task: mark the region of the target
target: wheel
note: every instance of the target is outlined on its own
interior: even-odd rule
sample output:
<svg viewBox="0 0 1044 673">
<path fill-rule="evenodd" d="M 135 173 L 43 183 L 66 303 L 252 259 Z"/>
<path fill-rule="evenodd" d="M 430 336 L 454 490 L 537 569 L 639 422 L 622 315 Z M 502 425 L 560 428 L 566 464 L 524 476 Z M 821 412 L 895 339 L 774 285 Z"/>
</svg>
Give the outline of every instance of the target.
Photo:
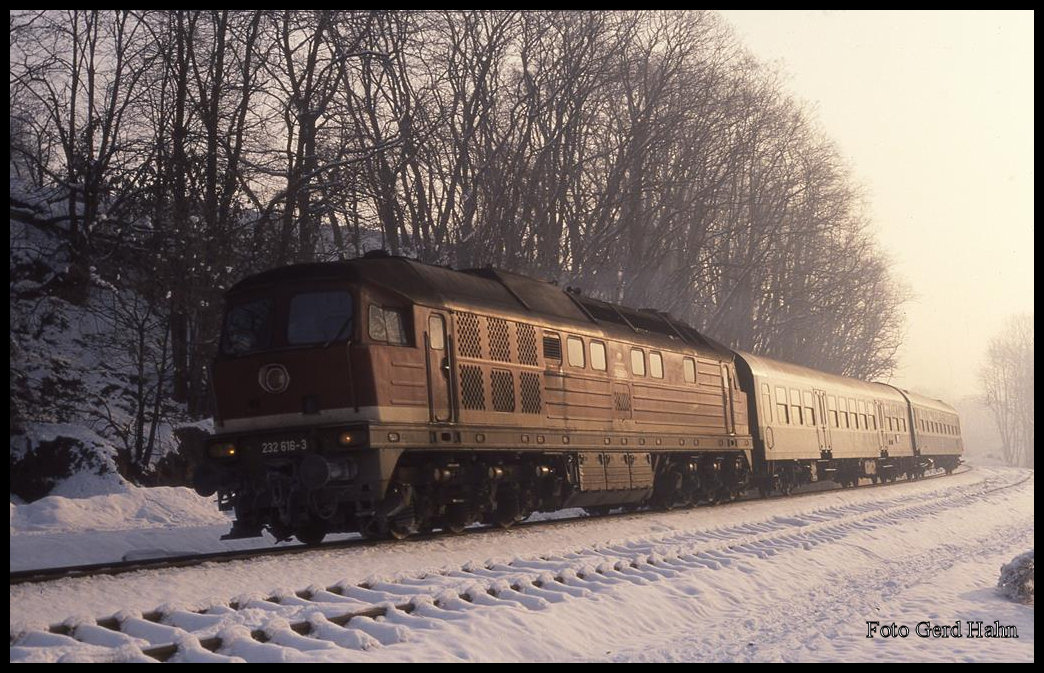
<svg viewBox="0 0 1044 673">
<path fill-rule="evenodd" d="M 499 527 L 503 529 L 507 529 L 513 526 L 517 521 L 521 520 L 520 514 L 520 510 L 517 497 L 509 495 L 498 499 L 496 508 L 493 514 L 493 522 Z"/>
<path fill-rule="evenodd" d="M 388 529 L 388 534 L 390 538 L 397 540 L 403 540 L 409 537 L 413 532 L 412 528 L 405 527 L 398 524 L 391 524 Z"/>
<path fill-rule="evenodd" d="M 325 537 L 327 532 L 326 527 L 322 524 L 314 522 L 310 522 L 301 526 L 295 531 L 295 535 L 299 541 L 308 546 L 316 546 L 320 544 Z"/>
<path fill-rule="evenodd" d="M 460 534 L 471 523 L 472 519 L 465 504 L 461 503 L 455 503 L 448 506 L 444 515 L 443 528 L 448 531 L 454 534 Z"/>
</svg>

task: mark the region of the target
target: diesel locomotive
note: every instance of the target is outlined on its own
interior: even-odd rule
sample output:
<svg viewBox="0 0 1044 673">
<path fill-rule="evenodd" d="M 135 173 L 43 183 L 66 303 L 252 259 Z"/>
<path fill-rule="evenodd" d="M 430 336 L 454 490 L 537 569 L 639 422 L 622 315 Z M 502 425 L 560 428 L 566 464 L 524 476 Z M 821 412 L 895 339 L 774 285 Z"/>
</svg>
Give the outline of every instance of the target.
<svg viewBox="0 0 1044 673">
<path fill-rule="evenodd" d="M 959 418 L 947 404 L 895 387 L 837 376 L 730 349 L 665 313 L 610 304 L 543 281 L 491 268 L 458 271 L 379 253 L 348 261 L 292 265 L 247 277 L 227 291 L 224 326 L 212 371 L 216 430 L 192 479 L 199 495 L 218 495 L 219 507 L 236 513 L 228 538 L 260 536 L 267 529 L 278 541 L 295 537 L 312 545 L 331 532 L 358 532 L 365 536 L 401 538 L 437 528 L 457 532 L 476 521 L 508 526 L 534 512 L 579 507 L 594 511 L 642 505 L 665 508 L 731 499 L 750 488 L 786 493 L 801 483 L 829 479 L 843 484 L 921 476 L 929 468 L 955 469 L 962 453 Z"/>
</svg>

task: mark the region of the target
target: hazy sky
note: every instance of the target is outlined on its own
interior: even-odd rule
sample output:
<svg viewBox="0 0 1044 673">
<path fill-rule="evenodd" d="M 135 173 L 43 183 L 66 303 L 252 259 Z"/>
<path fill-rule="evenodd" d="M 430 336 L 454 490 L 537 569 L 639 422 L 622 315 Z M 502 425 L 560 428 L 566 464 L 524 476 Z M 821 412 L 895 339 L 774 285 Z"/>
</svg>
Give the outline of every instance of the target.
<svg viewBox="0 0 1044 673">
<path fill-rule="evenodd" d="M 760 60 L 776 63 L 785 75 L 790 91 L 809 105 L 826 135 L 833 139 L 865 193 L 881 245 L 894 261 L 894 272 L 917 296 L 906 305 L 906 336 L 900 354 L 900 369 L 890 382 L 951 401 L 980 391 L 977 375 L 988 342 L 1011 314 L 1033 312 L 1033 13 L 992 11 L 721 11 L 741 42 Z"/>
</svg>

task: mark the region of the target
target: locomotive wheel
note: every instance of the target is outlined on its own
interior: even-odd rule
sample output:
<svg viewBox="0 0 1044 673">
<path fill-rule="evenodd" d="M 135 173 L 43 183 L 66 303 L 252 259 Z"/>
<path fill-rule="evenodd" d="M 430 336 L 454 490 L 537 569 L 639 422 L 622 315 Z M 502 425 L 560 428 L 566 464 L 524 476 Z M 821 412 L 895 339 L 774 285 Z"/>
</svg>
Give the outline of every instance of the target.
<svg viewBox="0 0 1044 673">
<path fill-rule="evenodd" d="M 403 540 L 415 533 L 417 530 L 417 523 L 412 506 L 408 508 L 396 516 L 389 519 L 387 523 L 387 534 L 389 538 L 397 540 Z"/>
<path fill-rule="evenodd" d="M 388 532 L 389 537 L 396 540 L 403 540 L 409 537 L 413 532 L 411 528 L 403 526 L 397 523 L 389 525 Z"/>
<path fill-rule="evenodd" d="M 497 500 L 497 505 L 493 515 L 493 520 L 496 525 L 504 529 L 508 529 L 523 518 L 520 515 L 520 509 L 518 497 L 513 494 L 505 494 Z"/>
<path fill-rule="evenodd" d="M 295 535 L 299 541 L 308 546 L 315 546 L 321 543 L 327 533 L 326 526 L 317 522 L 310 522 L 301 526 L 295 531 Z"/>
<path fill-rule="evenodd" d="M 464 530 L 471 522 L 471 518 L 467 506 L 462 503 L 453 503 L 446 508 L 443 525 L 444 529 L 454 534 L 461 534 Z"/>
<path fill-rule="evenodd" d="M 660 510 L 669 511 L 685 504 L 679 500 L 683 491 L 684 477 L 678 466 L 668 466 L 656 481 L 652 502 L 653 506 Z"/>
</svg>

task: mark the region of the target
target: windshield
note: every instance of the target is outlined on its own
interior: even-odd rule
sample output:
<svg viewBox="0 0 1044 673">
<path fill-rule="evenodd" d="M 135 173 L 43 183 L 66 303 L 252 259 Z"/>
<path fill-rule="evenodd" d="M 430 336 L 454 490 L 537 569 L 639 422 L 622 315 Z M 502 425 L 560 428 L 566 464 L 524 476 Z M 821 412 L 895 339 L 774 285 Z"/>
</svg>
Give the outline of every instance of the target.
<svg viewBox="0 0 1044 673">
<path fill-rule="evenodd" d="M 287 342 L 291 345 L 318 343 L 327 343 L 346 338 L 350 335 L 353 313 L 352 295 L 345 291 L 328 291 L 297 294 L 291 299 L 287 327 Z"/>
<path fill-rule="evenodd" d="M 285 313 L 281 302 L 271 297 L 248 300 L 229 307 L 220 349 L 224 354 L 238 356 L 270 349 L 317 344 L 326 345 L 349 337 L 352 329 L 353 301 L 349 290 L 302 292 L 290 296 Z"/>
<path fill-rule="evenodd" d="M 225 354 L 240 355 L 268 348 L 270 344 L 273 302 L 269 297 L 241 303 L 230 308 L 227 315 L 221 349 Z"/>
</svg>

